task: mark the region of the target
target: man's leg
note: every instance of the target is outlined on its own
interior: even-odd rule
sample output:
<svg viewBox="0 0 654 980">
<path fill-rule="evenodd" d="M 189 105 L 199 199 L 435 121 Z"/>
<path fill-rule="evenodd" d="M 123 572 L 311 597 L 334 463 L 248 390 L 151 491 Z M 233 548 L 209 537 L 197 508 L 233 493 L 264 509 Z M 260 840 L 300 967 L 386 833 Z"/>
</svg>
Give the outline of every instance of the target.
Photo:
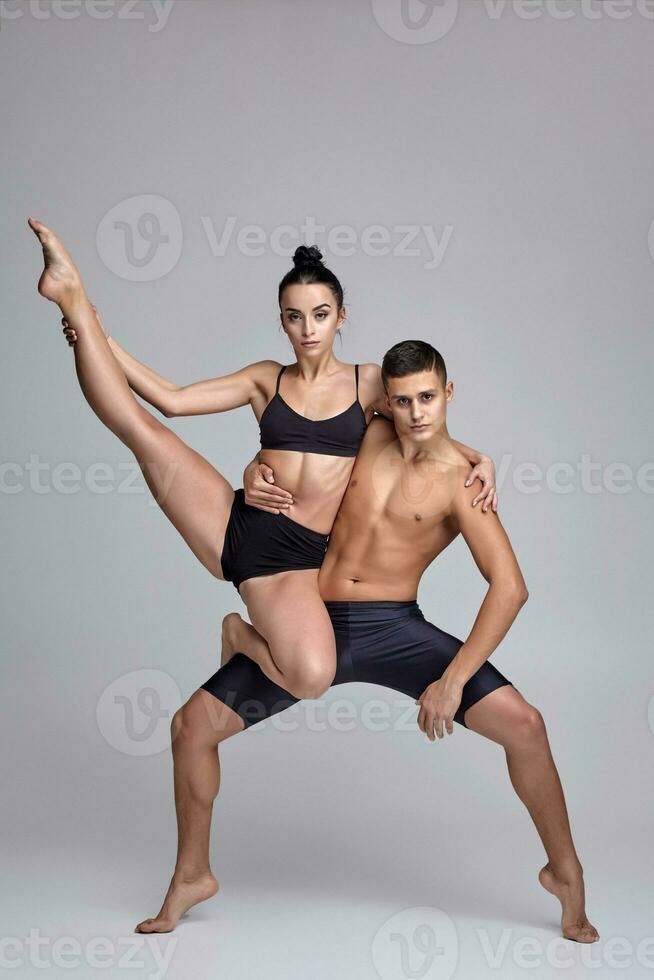
<svg viewBox="0 0 654 980">
<path fill-rule="evenodd" d="M 134 931 L 145 933 L 172 931 L 183 914 L 194 905 L 213 896 L 218 891 L 219 885 L 210 868 L 209 843 L 213 804 L 220 787 L 219 743 L 253 724 L 292 705 L 297 699 L 271 681 L 254 662 L 238 652 L 200 688 L 174 715 L 171 724 L 175 802 L 178 830 L 178 845 L 175 869 L 160 911 L 156 917 L 144 919 Z"/>
<path fill-rule="evenodd" d="M 180 917 L 192 906 L 215 895 L 219 886 L 211 871 L 209 860 L 209 839 L 213 802 L 219 791 L 220 781 L 219 743 L 243 730 L 244 724 L 239 715 L 203 690 L 199 690 L 174 714 L 171 725 L 172 750 L 174 763 L 174 788 L 178 830 L 178 848 L 175 869 L 160 911 L 155 918 L 148 918 L 137 925 L 135 931 L 143 933 L 168 932 L 174 929 Z"/>
<path fill-rule="evenodd" d="M 465 726 L 503 746 L 505 752 L 508 770 L 513 787 L 532 818 L 547 854 L 548 862 L 539 873 L 539 880 L 543 887 L 558 898 L 562 907 L 561 929 L 564 937 L 585 943 L 598 941 L 599 935 L 586 916 L 583 870 L 574 846 L 562 787 L 551 752 L 544 720 L 539 710 L 524 699 L 514 687 L 507 686 L 497 690 L 473 704 L 465 713 Z"/>
<path fill-rule="evenodd" d="M 550 751 L 542 716 L 488 660 L 464 686 L 461 704 L 454 717 L 455 721 L 501 744 L 505 750 L 510 777 L 516 791 L 532 817 L 548 856 L 548 863 L 539 873 L 539 882 L 562 902 L 562 935 L 581 942 L 594 942 L 600 937 L 586 917 L 582 867 L 574 848 L 562 789 Z M 385 686 L 418 698 L 427 686 L 439 678 L 464 642 L 425 620 L 416 603 L 332 602 L 326 604 L 335 628 L 347 625 L 354 679 Z"/>
</svg>

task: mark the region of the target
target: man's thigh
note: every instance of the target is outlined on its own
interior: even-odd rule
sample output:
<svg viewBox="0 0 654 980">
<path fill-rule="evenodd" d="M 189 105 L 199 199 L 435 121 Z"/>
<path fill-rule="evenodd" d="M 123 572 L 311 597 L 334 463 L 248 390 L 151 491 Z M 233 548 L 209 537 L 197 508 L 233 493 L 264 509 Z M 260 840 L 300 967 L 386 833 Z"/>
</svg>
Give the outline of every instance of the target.
<svg viewBox="0 0 654 980">
<path fill-rule="evenodd" d="M 462 640 L 442 630 L 425 619 L 417 607 L 395 621 L 391 629 L 386 623 L 378 627 L 370 621 L 351 630 L 350 639 L 353 673 L 352 680 L 359 680 L 384 686 L 417 698 L 428 685 L 440 678 L 463 644 Z M 469 727 L 466 716 L 472 707 L 500 689 L 511 686 L 511 682 L 487 660 L 464 685 L 461 703 L 453 719 L 464 727 Z"/>
</svg>

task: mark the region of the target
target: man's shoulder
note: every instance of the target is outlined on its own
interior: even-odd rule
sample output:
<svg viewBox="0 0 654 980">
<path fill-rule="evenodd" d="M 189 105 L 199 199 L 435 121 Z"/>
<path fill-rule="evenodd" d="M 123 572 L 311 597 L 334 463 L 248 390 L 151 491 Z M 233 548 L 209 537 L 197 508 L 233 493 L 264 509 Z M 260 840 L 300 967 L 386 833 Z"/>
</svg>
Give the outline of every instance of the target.
<svg viewBox="0 0 654 980">
<path fill-rule="evenodd" d="M 388 419 L 381 415 L 374 414 L 367 428 L 367 432 L 373 439 L 384 439 L 397 438 L 394 425 L 392 420 Z"/>
<path fill-rule="evenodd" d="M 451 456 L 452 465 L 463 475 L 469 474 L 474 468 L 472 464 L 454 444 L 450 443 L 448 448 Z"/>
</svg>

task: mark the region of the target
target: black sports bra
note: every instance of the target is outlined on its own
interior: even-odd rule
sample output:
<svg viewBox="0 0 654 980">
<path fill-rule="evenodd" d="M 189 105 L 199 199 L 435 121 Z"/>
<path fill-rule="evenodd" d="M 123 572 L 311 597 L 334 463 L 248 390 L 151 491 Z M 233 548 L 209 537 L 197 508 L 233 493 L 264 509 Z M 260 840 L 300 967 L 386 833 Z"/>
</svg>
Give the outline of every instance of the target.
<svg viewBox="0 0 654 980">
<path fill-rule="evenodd" d="M 279 394 L 280 379 L 287 366 L 282 367 L 278 375 L 275 394 L 264 410 L 259 423 L 262 449 L 279 449 L 339 456 L 356 456 L 367 427 L 364 410 L 358 399 L 358 364 L 355 365 L 356 399 L 344 412 L 324 420 L 311 420 L 294 411 Z"/>
</svg>

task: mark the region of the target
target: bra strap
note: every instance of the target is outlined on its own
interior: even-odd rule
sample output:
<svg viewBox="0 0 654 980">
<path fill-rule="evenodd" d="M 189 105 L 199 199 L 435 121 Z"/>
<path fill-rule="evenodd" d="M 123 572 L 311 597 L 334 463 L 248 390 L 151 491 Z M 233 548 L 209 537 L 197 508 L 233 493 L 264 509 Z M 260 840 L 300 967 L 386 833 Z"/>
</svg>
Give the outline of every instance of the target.
<svg viewBox="0 0 654 980">
<path fill-rule="evenodd" d="M 359 365 L 355 363 L 355 369 L 356 391 L 356 400 L 360 399 L 359 398 L 358 385 L 359 387 Z"/>
<path fill-rule="evenodd" d="M 286 369 L 286 366 L 283 366 L 280 371 L 277 377 L 276 390 L 275 394 L 279 394 L 279 390 L 280 380 L 281 376 Z"/>
</svg>

